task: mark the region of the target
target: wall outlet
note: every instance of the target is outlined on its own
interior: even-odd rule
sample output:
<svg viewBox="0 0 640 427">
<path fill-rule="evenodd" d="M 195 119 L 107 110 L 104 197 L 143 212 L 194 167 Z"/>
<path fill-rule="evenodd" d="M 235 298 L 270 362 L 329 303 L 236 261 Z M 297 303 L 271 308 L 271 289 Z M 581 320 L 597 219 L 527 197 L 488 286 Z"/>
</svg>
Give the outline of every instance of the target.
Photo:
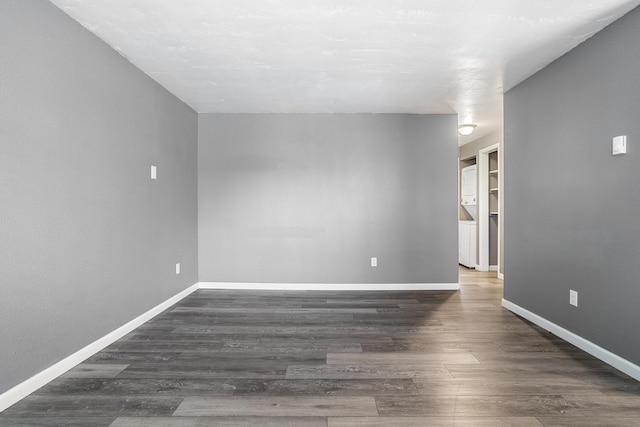
<svg viewBox="0 0 640 427">
<path fill-rule="evenodd" d="M 578 292 L 573 290 L 570 290 L 570 301 L 569 299 L 570 304 L 576 307 L 578 306 Z"/>
<path fill-rule="evenodd" d="M 175 267 L 175 271 L 176 275 L 181 273 L 180 272 L 181 268 L 180 263 L 176 263 Z"/>
<path fill-rule="evenodd" d="M 619 155 L 626 154 L 627 152 L 627 140 L 626 135 L 622 135 L 620 136 L 614 137 L 612 141 L 612 154 L 615 155 Z"/>
<path fill-rule="evenodd" d="M 377 257 L 371 257 L 371 266 L 373 267 L 377 267 Z"/>
<path fill-rule="evenodd" d="M 151 178 L 152 180 L 156 180 L 157 176 L 157 170 L 156 166 L 151 165 Z"/>
</svg>

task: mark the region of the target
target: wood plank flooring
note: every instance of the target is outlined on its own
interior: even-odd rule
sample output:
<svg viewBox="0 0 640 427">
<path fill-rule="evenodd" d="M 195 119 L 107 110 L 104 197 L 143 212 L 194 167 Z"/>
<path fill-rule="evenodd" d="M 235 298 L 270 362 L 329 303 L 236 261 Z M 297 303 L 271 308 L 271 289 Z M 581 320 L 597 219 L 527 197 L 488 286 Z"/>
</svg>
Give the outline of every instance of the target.
<svg viewBox="0 0 640 427">
<path fill-rule="evenodd" d="M 0 426 L 108 426 L 115 427 L 150 426 L 371 427 L 462 426 L 483 427 L 640 426 L 640 384 L 576 348 L 501 308 L 502 284 L 493 273 L 481 273 L 460 268 L 460 292 L 372 292 L 198 291 L 119 341 L 0 414 Z"/>
</svg>

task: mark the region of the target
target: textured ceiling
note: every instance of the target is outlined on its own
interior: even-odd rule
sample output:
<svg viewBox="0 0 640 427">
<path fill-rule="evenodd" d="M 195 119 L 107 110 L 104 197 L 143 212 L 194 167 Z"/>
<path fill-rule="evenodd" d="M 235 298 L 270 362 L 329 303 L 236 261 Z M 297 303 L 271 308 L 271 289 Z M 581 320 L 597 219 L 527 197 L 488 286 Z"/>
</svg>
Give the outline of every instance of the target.
<svg viewBox="0 0 640 427">
<path fill-rule="evenodd" d="M 50 0 L 56 5 L 123 55 L 131 62 L 198 112 L 250 113 L 458 113 L 460 122 L 478 123 L 477 132 L 460 140 L 466 142 L 501 128 L 503 93 L 639 4 L 638 0 L 299 0 Z"/>
</svg>

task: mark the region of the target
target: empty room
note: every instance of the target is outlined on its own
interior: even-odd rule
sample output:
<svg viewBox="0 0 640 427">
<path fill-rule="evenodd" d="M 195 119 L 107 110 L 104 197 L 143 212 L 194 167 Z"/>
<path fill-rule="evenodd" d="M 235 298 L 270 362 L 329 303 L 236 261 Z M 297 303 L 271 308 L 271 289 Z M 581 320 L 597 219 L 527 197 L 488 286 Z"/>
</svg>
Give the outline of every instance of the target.
<svg viewBox="0 0 640 427">
<path fill-rule="evenodd" d="M 640 168 L 634 162 L 640 149 L 640 0 L 531 1 L 307 0 L 0 0 L 0 426 L 201 426 L 392 427 L 427 426 L 590 427 L 640 425 L 640 220 Z"/>
</svg>

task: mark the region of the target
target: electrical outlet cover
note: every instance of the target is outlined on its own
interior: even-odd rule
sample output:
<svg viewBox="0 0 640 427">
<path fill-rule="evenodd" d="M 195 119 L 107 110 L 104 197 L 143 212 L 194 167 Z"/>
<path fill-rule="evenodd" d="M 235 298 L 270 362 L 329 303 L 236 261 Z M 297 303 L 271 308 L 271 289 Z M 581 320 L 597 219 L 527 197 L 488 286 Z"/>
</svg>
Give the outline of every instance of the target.
<svg viewBox="0 0 640 427">
<path fill-rule="evenodd" d="M 570 290 L 570 304 L 577 307 L 578 305 L 578 292 L 573 290 Z"/>
<path fill-rule="evenodd" d="M 621 135 L 623 136 L 617 136 L 613 138 L 612 143 L 612 153 L 613 155 L 617 155 L 626 154 L 627 150 L 626 143 L 626 135 Z"/>
</svg>

